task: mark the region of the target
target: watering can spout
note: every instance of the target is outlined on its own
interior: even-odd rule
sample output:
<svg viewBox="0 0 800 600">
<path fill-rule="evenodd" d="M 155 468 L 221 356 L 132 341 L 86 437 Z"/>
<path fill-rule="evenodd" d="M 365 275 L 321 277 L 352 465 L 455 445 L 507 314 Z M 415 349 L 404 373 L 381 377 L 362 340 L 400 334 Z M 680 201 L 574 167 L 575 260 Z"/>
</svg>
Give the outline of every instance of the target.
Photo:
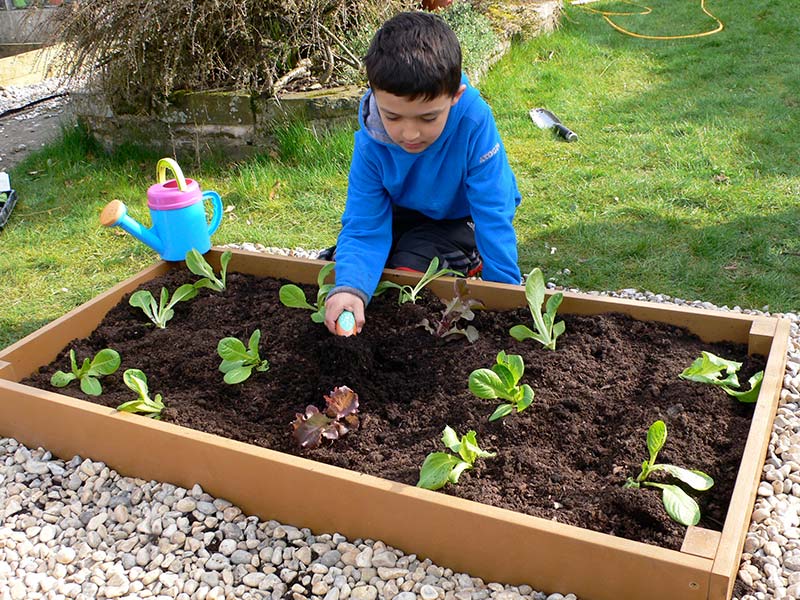
<svg viewBox="0 0 800 600">
<path fill-rule="evenodd" d="M 127 215 L 127 208 L 124 203 L 118 200 L 115 200 L 108 203 L 104 208 L 99 219 L 103 225 L 109 227 L 114 226 L 118 226 L 142 242 L 149 246 L 158 253 L 162 255 L 164 245 L 162 241 L 154 232 L 152 228 L 148 229 Z"/>
</svg>

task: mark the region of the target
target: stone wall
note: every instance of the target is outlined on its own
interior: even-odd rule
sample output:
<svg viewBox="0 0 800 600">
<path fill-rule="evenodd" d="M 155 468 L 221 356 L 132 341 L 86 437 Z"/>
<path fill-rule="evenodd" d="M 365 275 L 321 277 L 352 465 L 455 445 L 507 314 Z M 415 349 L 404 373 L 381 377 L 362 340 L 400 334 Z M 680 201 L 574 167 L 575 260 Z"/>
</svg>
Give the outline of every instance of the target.
<svg viewBox="0 0 800 600">
<path fill-rule="evenodd" d="M 310 92 L 286 94 L 279 99 L 254 96 L 237 92 L 188 92 L 176 94 L 168 108 L 156 116 L 117 115 L 98 95 L 90 92 L 72 92 L 75 112 L 79 119 L 108 151 L 123 141 L 131 142 L 153 149 L 163 154 L 196 159 L 215 154 L 237 159 L 247 157 L 270 146 L 276 129 L 290 122 L 300 121 L 317 130 L 324 130 L 335 124 L 350 123 L 355 127 L 358 102 L 364 89 L 352 86 Z"/>
<path fill-rule="evenodd" d="M 49 18 L 56 8 L 43 8 L 41 9 L 11 10 L 0 10 L 0 44 L 11 44 L 34 43 L 41 44 L 49 40 L 51 29 Z"/>
</svg>

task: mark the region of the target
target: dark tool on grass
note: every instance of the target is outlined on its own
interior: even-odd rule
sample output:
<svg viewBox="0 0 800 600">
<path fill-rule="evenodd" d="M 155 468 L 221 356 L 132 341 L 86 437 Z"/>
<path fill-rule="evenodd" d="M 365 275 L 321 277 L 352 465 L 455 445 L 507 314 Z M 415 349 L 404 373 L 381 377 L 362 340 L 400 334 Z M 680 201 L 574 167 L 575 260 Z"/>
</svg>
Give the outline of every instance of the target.
<svg viewBox="0 0 800 600">
<path fill-rule="evenodd" d="M 4 228 L 17 201 L 16 191 L 11 189 L 9 177 L 5 172 L 0 172 L 0 232 Z"/>
<path fill-rule="evenodd" d="M 561 121 L 551 112 L 543 108 L 535 108 L 530 110 L 529 114 L 534 123 L 541 129 L 552 129 L 567 142 L 572 142 L 577 141 L 578 137 L 575 133 L 561 123 Z"/>
</svg>

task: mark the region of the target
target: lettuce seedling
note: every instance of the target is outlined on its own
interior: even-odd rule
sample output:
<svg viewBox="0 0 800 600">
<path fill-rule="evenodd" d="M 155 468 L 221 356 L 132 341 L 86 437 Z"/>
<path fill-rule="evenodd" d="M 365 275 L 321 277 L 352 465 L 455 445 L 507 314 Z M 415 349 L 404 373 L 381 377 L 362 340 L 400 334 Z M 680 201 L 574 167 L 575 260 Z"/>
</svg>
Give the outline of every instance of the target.
<svg viewBox="0 0 800 600">
<path fill-rule="evenodd" d="M 700 510 L 695 500 L 688 495 L 683 489 L 676 485 L 646 481 L 650 474 L 659 471 L 663 471 L 698 491 L 705 491 L 712 487 L 714 482 L 711 477 L 699 470 L 691 470 L 668 464 L 656 464 L 657 453 L 665 446 L 667 435 L 666 423 L 658 419 L 650 427 L 647 434 L 647 445 L 649 453 L 649 460 L 643 461 L 640 474 L 634 479 L 629 477 L 623 487 L 628 488 L 639 488 L 643 485 L 662 489 L 662 500 L 667 512 L 672 519 L 685 526 L 698 524 L 701 515 Z"/>
<path fill-rule="evenodd" d="M 427 270 L 422 276 L 415 286 L 406 285 L 402 285 L 389 281 L 381 281 L 378 286 L 374 295 L 379 295 L 389 289 L 399 289 L 398 304 L 401 305 L 410 302 L 415 304 L 422 290 L 431 282 L 443 276 L 449 275 L 462 276 L 460 272 L 450 269 L 439 269 L 439 257 L 434 257 L 431 261 Z"/>
<path fill-rule="evenodd" d="M 318 290 L 316 304 L 310 304 L 306 299 L 305 294 L 299 286 L 292 284 L 287 284 L 282 286 L 279 291 L 279 296 L 281 303 L 290 308 L 302 308 L 314 311 L 311 316 L 312 321 L 316 323 L 320 323 L 324 322 L 325 316 L 325 300 L 327 295 L 334 286 L 334 283 L 325 283 L 325 280 L 328 275 L 335 267 L 335 263 L 329 263 L 320 270 L 317 278 Z"/>
<path fill-rule="evenodd" d="M 79 380 L 81 390 L 88 395 L 98 396 L 103 392 L 98 377 L 114 373 L 119 367 L 121 362 L 119 354 L 115 350 L 107 348 L 98 352 L 93 359 L 85 358 L 80 368 L 78 369 L 75 350 L 71 349 L 69 353 L 71 368 L 71 372 L 56 371 L 52 376 L 50 381 L 53 386 L 61 388 L 67 386 L 71 381 Z"/>
<path fill-rule="evenodd" d="M 193 298 L 197 295 L 198 291 L 194 284 L 183 284 L 174 293 L 171 300 L 169 297 L 169 293 L 166 287 L 162 287 L 160 295 L 160 300 L 157 304 L 151 292 L 144 290 L 140 290 L 133 293 L 129 300 L 129 305 L 141 308 L 151 321 L 160 328 L 166 328 L 166 324 L 174 315 L 173 307 L 179 302 L 189 300 Z"/>
<path fill-rule="evenodd" d="M 194 274 L 203 277 L 193 284 L 198 289 L 206 287 L 219 292 L 226 290 L 226 281 L 227 267 L 231 259 L 232 255 L 231 251 L 226 251 L 221 255 L 220 260 L 221 270 L 219 279 L 216 275 L 212 267 L 196 249 L 192 249 L 186 254 L 185 261 L 187 268 Z"/>
<path fill-rule="evenodd" d="M 454 296 L 449 300 L 441 300 L 446 305 L 439 318 L 434 318 L 430 321 L 426 318 L 419 324 L 436 337 L 443 338 L 454 335 L 464 335 L 470 343 L 475 342 L 479 336 L 477 329 L 472 324 L 463 329 L 458 327 L 458 320 L 472 321 L 475 315 L 472 309 L 482 309 L 486 307 L 482 301 L 470 298 L 465 279 L 456 279 L 454 283 Z"/>
<path fill-rule="evenodd" d="M 137 414 L 142 414 L 155 419 L 161 419 L 161 414 L 165 407 L 160 394 L 156 394 L 154 398 L 150 398 L 148 389 L 147 378 L 145 374 L 140 370 L 136 369 L 127 369 L 123 375 L 123 380 L 127 387 L 136 392 L 138 398 L 134 400 L 126 402 L 118 406 L 116 410 L 126 412 Z"/>
<path fill-rule="evenodd" d="M 533 338 L 538 341 L 548 349 L 555 350 L 556 340 L 565 330 L 565 323 L 562 321 L 555 323 L 556 312 L 563 299 L 563 294 L 559 292 L 552 295 L 547 301 L 545 313 L 542 314 L 541 309 L 545 296 L 545 286 L 542 272 L 539 268 L 535 268 L 528 274 L 525 289 L 527 302 L 534 320 L 535 332 L 523 325 L 516 325 L 510 329 L 510 333 L 518 342 Z"/>
<path fill-rule="evenodd" d="M 520 355 L 507 355 L 501 350 L 497 357 L 496 364 L 489 369 L 479 369 L 472 372 L 469 377 L 469 390 L 479 398 L 490 399 L 500 398 L 507 402 L 499 405 L 490 417 L 488 421 L 494 421 L 510 414 L 516 407 L 517 413 L 521 412 L 531 405 L 534 397 L 534 392 L 528 384 L 518 385 L 519 381 L 524 373 L 524 361 Z"/>
<path fill-rule="evenodd" d="M 332 440 L 340 438 L 349 431 L 358 427 L 359 421 L 357 414 L 359 405 L 357 394 L 347 386 L 342 386 L 334 388 L 329 396 L 324 396 L 326 404 L 325 412 L 320 412 L 315 405 L 308 405 L 304 414 L 297 413 L 293 426 L 293 436 L 301 448 L 317 448 L 324 438 Z"/>
<path fill-rule="evenodd" d="M 234 337 L 227 337 L 220 340 L 217 347 L 218 354 L 223 359 L 219 367 L 220 372 L 225 372 L 224 381 L 229 384 L 241 383 L 251 376 L 253 369 L 262 372 L 269 369 L 269 362 L 265 359 L 261 359 L 259 355 L 259 345 L 261 333 L 257 328 L 250 336 L 247 347 L 238 339 Z"/>
<path fill-rule="evenodd" d="M 488 458 L 496 456 L 496 453 L 482 450 L 478 445 L 475 431 L 471 430 L 459 440 L 457 433 L 451 427 L 446 426 L 442 435 L 442 443 L 456 455 L 443 452 L 436 452 L 428 455 L 422 465 L 417 486 L 432 490 L 439 489 L 448 483 L 457 484 L 460 476 L 464 471 L 473 468 L 477 458 Z"/>
<path fill-rule="evenodd" d="M 741 368 L 742 363 L 721 358 L 709 352 L 702 351 L 700 356 L 678 376 L 682 379 L 719 386 L 727 393 L 743 403 L 753 403 L 757 401 L 764 374 L 763 370 L 754 374 L 748 381 L 750 390 L 735 390 L 741 386 L 736 373 Z"/>
</svg>

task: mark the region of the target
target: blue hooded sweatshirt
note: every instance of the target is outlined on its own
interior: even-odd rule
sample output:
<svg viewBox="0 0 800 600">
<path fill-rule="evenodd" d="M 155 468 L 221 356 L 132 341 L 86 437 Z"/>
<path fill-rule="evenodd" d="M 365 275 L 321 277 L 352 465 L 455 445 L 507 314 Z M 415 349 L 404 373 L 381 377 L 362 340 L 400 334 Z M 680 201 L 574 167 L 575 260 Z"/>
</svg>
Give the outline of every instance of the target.
<svg viewBox="0 0 800 600">
<path fill-rule="evenodd" d="M 476 244 L 483 261 L 482 279 L 519 285 L 521 279 L 517 258 L 516 235 L 511 221 L 521 198 L 490 108 L 464 76 L 461 81 L 468 85 L 460 99 L 450 110 L 445 127 L 437 140 L 419 153 L 409 153 L 390 139 L 382 124 L 373 94 L 368 90 L 360 103 L 359 114 L 360 129 L 355 133 L 355 144 L 348 181 L 348 194 L 336 251 L 336 285 L 331 294 L 347 291 L 359 295 L 366 304 L 377 286 L 392 244 L 392 205 L 417 211 L 435 220 L 471 217 L 475 225 Z"/>
</svg>

